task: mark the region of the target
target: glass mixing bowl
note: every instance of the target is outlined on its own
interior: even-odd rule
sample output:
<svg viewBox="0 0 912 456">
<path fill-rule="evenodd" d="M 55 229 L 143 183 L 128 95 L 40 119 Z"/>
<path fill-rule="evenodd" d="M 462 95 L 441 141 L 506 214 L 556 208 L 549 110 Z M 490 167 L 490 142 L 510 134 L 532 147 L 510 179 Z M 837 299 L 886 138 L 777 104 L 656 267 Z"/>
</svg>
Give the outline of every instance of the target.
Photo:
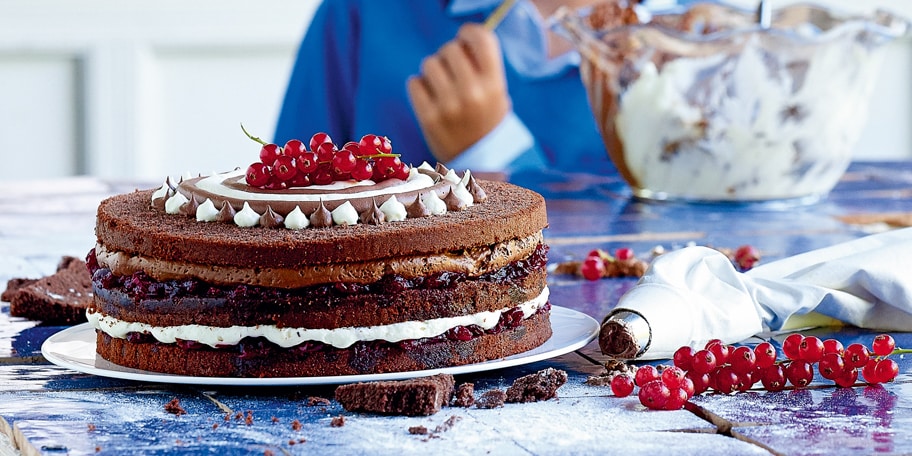
<svg viewBox="0 0 912 456">
<path fill-rule="evenodd" d="M 653 14 L 647 19 L 615 1 L 579 10 L 563 9 L 556 14 L 557 27 L 574 42 L 581 54 L 581 76 L 609 156 L 637 197 L 660 200 L 735 202 L 795 199 L 812 202 L 827 194 L 842 176 L 852 159 L 852 151 L 865 123 L 869 96 L 877 79 L 884 44 L 908 32 L 908 21 L 880 10 L 871 16 L 843 16 L 818 6 L 799 4 L 773 10 L 770 28 L 758 26 L 757 13 L 715 3 L 693 4 L 684 9 Z"/>
</svg>

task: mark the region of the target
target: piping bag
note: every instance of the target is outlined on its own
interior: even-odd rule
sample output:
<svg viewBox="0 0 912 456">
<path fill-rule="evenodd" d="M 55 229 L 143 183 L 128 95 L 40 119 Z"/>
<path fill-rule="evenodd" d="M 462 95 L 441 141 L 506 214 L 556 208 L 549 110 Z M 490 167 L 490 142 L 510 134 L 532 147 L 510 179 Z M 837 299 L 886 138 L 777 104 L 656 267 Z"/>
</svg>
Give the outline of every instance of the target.
<svg viewBox="0 0 912 456">
<path fill-rule="evenodd" d="M 912 331 L 912 227 L 868 236 L 761 265 L 746 272 L 739 272 L 724 254 L 708 247 L 687 247 L 657 257 L 637 284 L 621 297 L 616 307 L 602 321 L 598 344 L 605 355 L 620 359 L 667 359 L 681 346 L 700 347 L 711 339 L 720 339 L 725 343 L 737 343 L 758 334 L 812 326 L 845 325 L 888 331 Z"/>
</svg>

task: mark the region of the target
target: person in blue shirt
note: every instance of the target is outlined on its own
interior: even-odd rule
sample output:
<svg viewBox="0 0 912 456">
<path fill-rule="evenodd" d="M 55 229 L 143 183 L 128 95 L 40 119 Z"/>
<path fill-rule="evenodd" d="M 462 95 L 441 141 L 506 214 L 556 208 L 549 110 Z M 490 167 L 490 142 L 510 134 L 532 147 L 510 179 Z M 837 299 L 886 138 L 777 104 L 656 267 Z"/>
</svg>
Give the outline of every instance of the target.
<svg viewBox="0 0 912 456">
<path fill-rule="evenodd" d="M 390 137 L 394 150 L 407 163 L 443 163 L 452 168 L 512 172 L 530 168 L 570 172 L 615 173 L 595 124 L 579 74 L 579 56 L 570 44 L 548 29 L 546 18 L 561 5 L 580 6 L 593 0 L 560 1 L 548 0 L 519 0 L 493 32 L 480 25 L 503 0 L 323 0 L 301 43 L 280 114 L 274 139 L 279 145 L 292 138 L 307 140 L 313 132 L 326 131 L 338 144 L 369 133 Z"/>
</svg>

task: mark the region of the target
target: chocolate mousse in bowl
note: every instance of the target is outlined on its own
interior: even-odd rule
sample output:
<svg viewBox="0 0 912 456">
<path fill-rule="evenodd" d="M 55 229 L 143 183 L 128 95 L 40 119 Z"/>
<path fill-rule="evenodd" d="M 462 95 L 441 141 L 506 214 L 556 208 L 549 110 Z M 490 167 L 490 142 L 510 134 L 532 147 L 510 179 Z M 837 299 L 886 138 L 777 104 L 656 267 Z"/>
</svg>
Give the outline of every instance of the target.
<svg viewBox="0 0 912 456">
<path fill-rule="evenodd" d="M 831 190 L 850 164 L 853 149 L 865 123 L 869 96 L 876 82 L 884 45 L 909 31 L 908 21 L 880 10 L 870 16 L 847 16 L 812 5 L 793 5 L 774 10 L 769 28 L 759 25 L 757 13 L 719 4 L 702 3 L 663 12 L 648 13 L 631 3 L 615 0 L 580 10 L 563 9 L 556 14 L 559 26 L 582 53 L 581 75 L 608 153 L 637 198 L 700 202 L 817 201 Z"/>
</svg>

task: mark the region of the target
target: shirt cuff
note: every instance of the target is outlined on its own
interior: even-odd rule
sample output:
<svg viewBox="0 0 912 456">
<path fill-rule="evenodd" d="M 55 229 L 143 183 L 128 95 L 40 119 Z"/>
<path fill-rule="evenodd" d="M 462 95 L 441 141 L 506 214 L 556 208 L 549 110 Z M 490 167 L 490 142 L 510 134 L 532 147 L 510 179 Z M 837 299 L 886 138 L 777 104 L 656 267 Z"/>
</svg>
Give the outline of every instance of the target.
<svg viewBox="0 0 912 456">
<path fill-rule="evenodd" d="M 454 159 L 446 164 L 448 168 L 457 169 L 468 169 L 479 172 L 495 172 L 507 170 L 512 162 L 525 152 L 533 148 L 534 144 L 534 138 L 522 121 L 511 110 L 494 129 Z"/>
</svg>

